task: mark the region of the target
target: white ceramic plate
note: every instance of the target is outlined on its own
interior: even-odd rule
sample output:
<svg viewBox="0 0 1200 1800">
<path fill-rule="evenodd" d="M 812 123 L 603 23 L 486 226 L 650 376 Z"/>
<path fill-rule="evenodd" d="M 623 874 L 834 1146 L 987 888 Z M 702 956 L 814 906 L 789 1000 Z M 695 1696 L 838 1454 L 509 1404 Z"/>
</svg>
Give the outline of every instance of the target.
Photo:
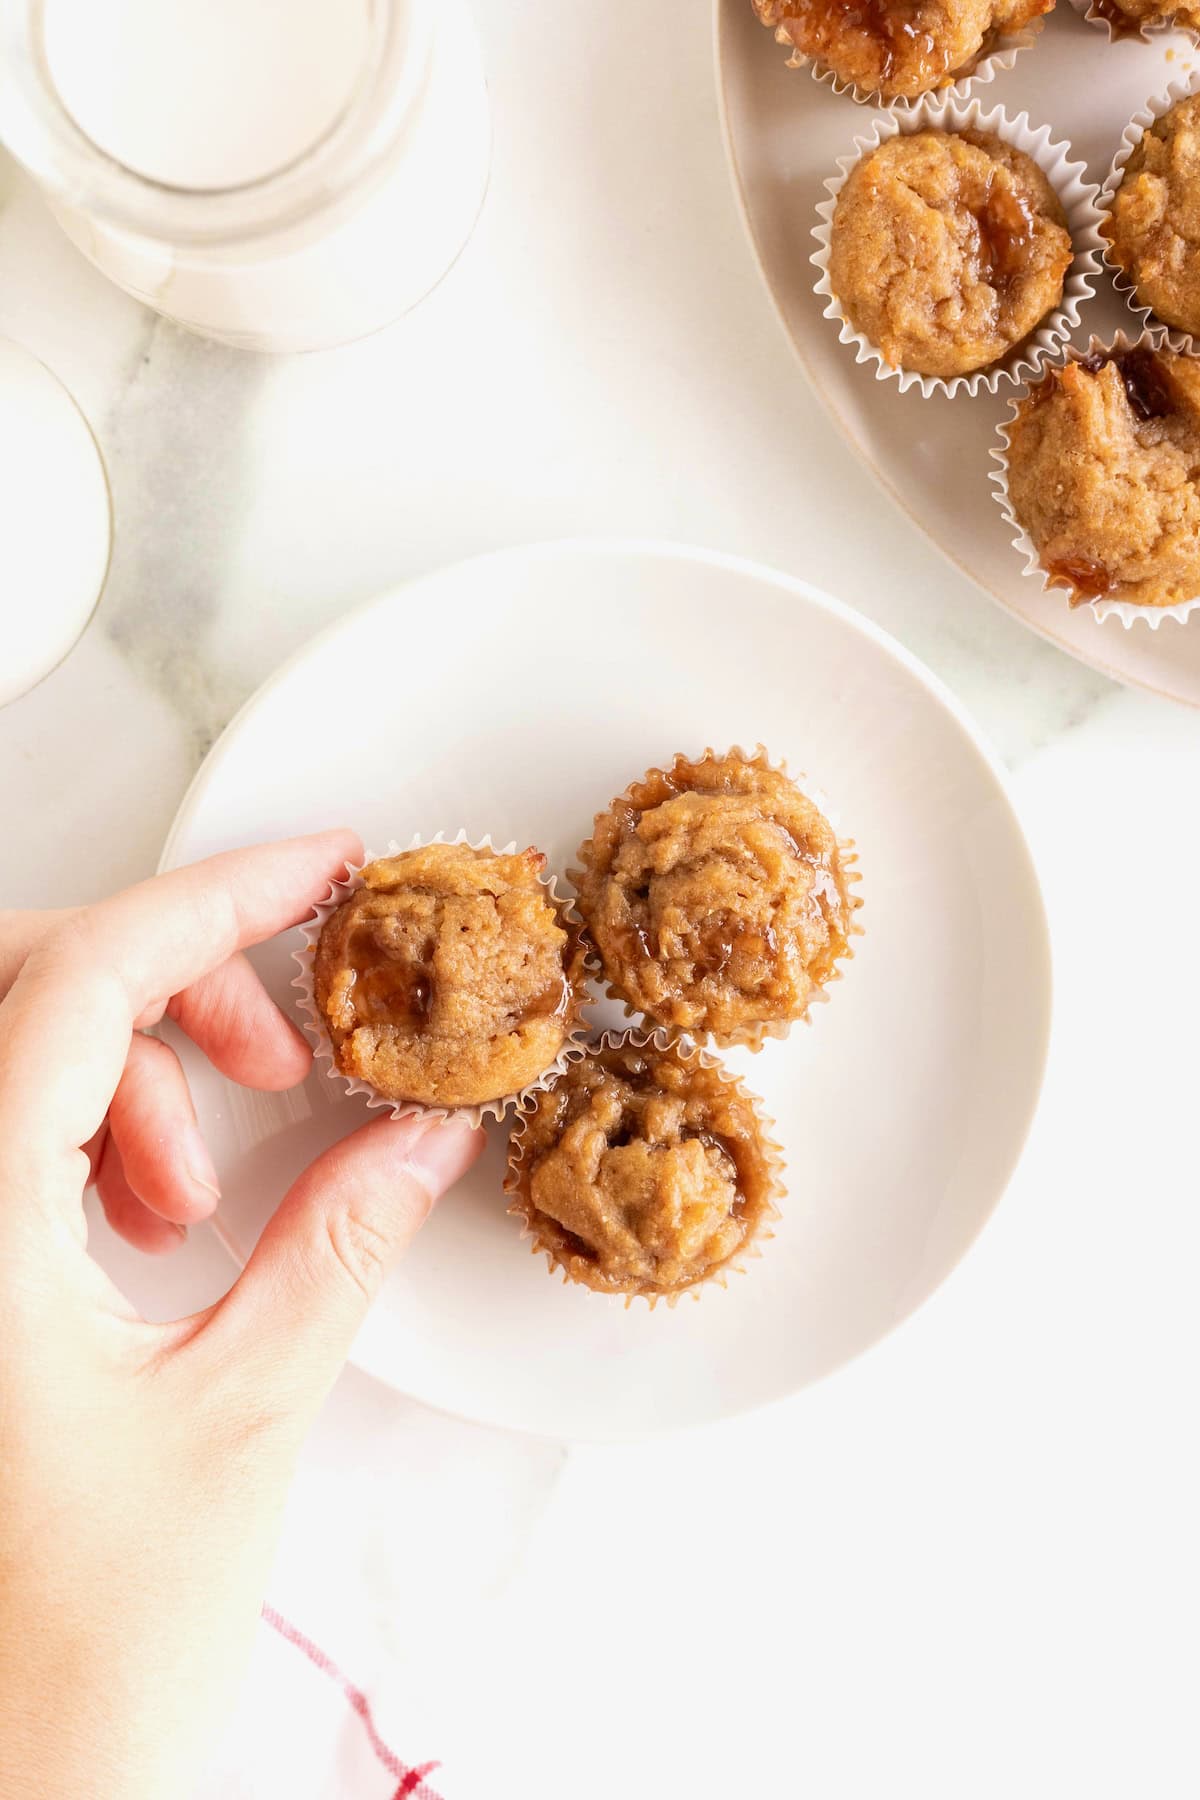
<svg viewBox="0 0 1200 1800">
<path fill-rule="evenodd" d="M 589 829 L 593 813 L 648 766 L 682 750 L 761 741 L 821 786 L 860 847 L 866 934 L 831 1003 L 786 1043 L 731 1055 L 775 1116 L 790 1167 L 789 1200 L 775 1242 L 728 1289 L 651 1312 L 560 1284 L 521 1239 L 501 1197 L 503 1131 L 468 1182 L 443 1204 L 375 1308 L 355 1350 L 358 1364 L 403 1391 L 458 1415 L 562 1438 L 608 1440 L 714 1419 L 790 1393 L 861 1351 L 920 1304 L 962 1255 L 1002 1193 L 1029 1125 L 1040 1085 L 1051 1000 L 1047 939 L 1037 880 L 998 769 L 949 694 L 884 633 L 802 583 L 737 561 L 664 547 L 570 544 L 502 552 L 424 578 L 351 615 L 295 657 L 243 710 L 211 753 L 184 803 L 163 856 L 167 867 L 249 841 L 349 822 L 370 846 L 444 828 L 539 844 L 561 870 Z M 190 1055 L 186 1058 L 202 1123 L 223 1175 L 223 1229 L 243 1259 L 286 1184 L 318 1150 L 368 1116 L 363 1106 L 320 1077 L 288 1096 L 247 1095 Z M 258 967 L 283 1006 L 292 1001 L 292 933 L 257 954 Z"/>
<path fill-rule="evenodd" d="M 749 0 L 714 0 L 718 89 L 735 188 L 759 263 L 786 332 L 817 391 L 878 480 L 951 561 L 1032 628 L 1111 677 L 1200 706 L 1200 613 L 1185 623 L 1167 620 L 1156 631 L 1139 621 L 1127 629 L 1115 617 L 1099 623 L 1087 607 L 1070 612 L 1065 595 L 1046 594 L 1024 571 L 988 485 L 989 453 L 1011 394 L 923 398 L 857 364 L 813 292 L 812 230 L 825 179 L 877 115 L 786 64 L 786 53 L 754 16 Z M 1014 67 L 977 91 L 986 105 L 1028 112 L 1034 125 L 1047 124 L 1088 164 L 1097 184 L 1105 177 L 1126 125 L 1148 96 L 1189 75 L 1198 55 L 1182 33 L 1158 33 L 1150 44 L 1108 42 L 1105 33 L 1087 25 L 1061 0 L 1038 42 L 1018 55 Z M 1083 307 L 1079 338 L 1136 323 L 1102 271 L 1095 296 Z"/>
</svg>

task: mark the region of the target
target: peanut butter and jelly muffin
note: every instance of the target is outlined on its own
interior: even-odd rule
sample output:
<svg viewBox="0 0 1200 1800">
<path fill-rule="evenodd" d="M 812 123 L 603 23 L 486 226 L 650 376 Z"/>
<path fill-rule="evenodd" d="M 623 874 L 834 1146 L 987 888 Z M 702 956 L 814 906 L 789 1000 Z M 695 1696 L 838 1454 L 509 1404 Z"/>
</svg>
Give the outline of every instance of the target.
<svg viewBox="0 0 1200 1800">
<path fill-rule="evenodd" d="M 671 1298 L 725 1271 L 777 1214 L 779 1156 L 750 1094 L 720 1071 L 711 1058 L 662 1034 L 632 1033 L 621 1039 L 609 1034 L 544 1090 L 514 1132 L 505 1186 L 515 1215 L 523 1219 L 535 1246 L 570 1279 L 601 1293 Z"/>
<path fill-rule="evenodd" d="M 783 1035 L 834 975 L 839 959 L 848 955 L 856 898 L 851 895 L 848 859 L 828 819 L 761 750 L 752 758 L 709 751 L 698 762 L 678 755 L 668 770 L 652 769 L 595 819 L 592 836 L 581 847 L 582 870 L 574 874 L 578 904 L 613 994 L 654 1021 L 728 1044 L 743 1042 L 758 1047 L 764 1035 Z"/>
<path fill-rule="evenodd" d="M 581 936 L 539 878 L 546 860 L 536 849 L 505 855 L 462 843 L 434 843 L 371 862 L 361 872 L 361 886 L 327 917 L 313 958 L 316 1006 L 330 1037 L 337 1069 L 389 1099 L 447 1107 L 480 1105 L 514 1095 L 550 1069 L 576 1027 L 585 993 Z"/>
<path fill-rule="evenodd" d="M 1176 25 L 1200 34 L 1200 12 L 1193 6 L 1168 4 L 1166 0 L 1093 0 L 1084 7 L 1076 0 L 1077 10 L 1082 10 L 1087 20 L 1107 27 L 1112 37 L 1137 37 L 1149 30 Z"/>
<path fill-rule="evenodd" d="M 800 60 L 815 60 L 864 95 L 877 94 L 887 99 L 915 97 L 946 86 L 971 72 L 1002 35 L 1020 30 L 1051 9 L 1054 0 L 753 0 L 754 9 L 763 24 L 774 29 L 777 41 L 790 47 Z"/>
<path fill-rule="evenodd" d="M 1129 158 L 1102 229 L 1108 241 L 1108 259 L 1122 270 L 1134 288 L 1137 301 L 1164 322 L 1188 333 L 1200 333 L 1200 95 L 1182 99 L 1147 128 Z"/>
<path fill-rule="evenodd" d="M 1051 584 L 1069 588 L 1072 606 L 1103 598 L 1153 609 L 1176 605 L 1200 596 L 1200 360 L 1138 346 L 1112 354 L 1100 352 L 1051 371 L 1021 403 L 1008 429 L 1007 465 L 1009 500 L 1014 516 L 1027 533 Z"/>
<path fill-rule="evenodd" d="M 830 231 L 829 282 L 836 302 L 852 326 L 878 348 L 890 366 L 933 377 L 952 378 L 988 368 L 1021 344 L 1060 304 L 1074 251 L 1064 209 L 1048 178 L 1029 155 L 991 133 L 926 129 L 887 138 L 855 164 L 838 194 Z"/>
</svg>

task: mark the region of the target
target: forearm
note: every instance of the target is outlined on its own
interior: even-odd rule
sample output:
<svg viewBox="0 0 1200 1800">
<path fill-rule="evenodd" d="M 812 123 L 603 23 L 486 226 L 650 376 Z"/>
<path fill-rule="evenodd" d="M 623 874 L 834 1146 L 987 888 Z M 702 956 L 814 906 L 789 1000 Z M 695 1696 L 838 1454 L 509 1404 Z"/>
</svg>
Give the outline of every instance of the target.
<svg viewBox="0 0 1200 1800">
<path fill-rule="evenodd" d="M 187 1541 L 170 1542 L 173 1528 L 130 1520 L 108 1530 L 116 1555 L 93 1539 L 98 1554 L 88 1555 L 86 1545 L 39 1547 L 39 1554 L 5 1577 L 0 1556 L 0 1800 L 184 1800 L 229 1712 L 249 1659 L 275 1538 L 274 1521 L 265 1531 L 249 1522 L 232 1555 L 223 1558 L 201 1528 Z"/>
<path fill-rule="evenodd" d="M 131 1727 L 129 1708 L 114 1694 L 112 1707 L 101 1707 L 95 1690 L 94 1663 L 100 1647 L 80 1642 L 68 1643 L 57 1633 L 52 1647 L 39 1641 L 39 1632 L 0 1598 L 0 1800 L 37 1800 L 50 1795 L 87 1795 L 90 1800 L 156 1800 L 167 1793 L 141 1739 L 145 1734 Z"/>
<path fill-rule="evenodd" d="M 13 1607 L 0 1595 L 0 1800 L 41 1800 L 78 1795 L 89 1800 L 180 1800 L 189 1792 L 229 1708 L 250 1654 L 258 1608 L 221 1606 L 220 1617 L 182 1618 L 169 1609 L 169 1617 L 147 1622 L 115 1601 L 104 1619 L 74 1619 L 60 1607 L 31 1610 L 25 1600 Z"/>
</svg>

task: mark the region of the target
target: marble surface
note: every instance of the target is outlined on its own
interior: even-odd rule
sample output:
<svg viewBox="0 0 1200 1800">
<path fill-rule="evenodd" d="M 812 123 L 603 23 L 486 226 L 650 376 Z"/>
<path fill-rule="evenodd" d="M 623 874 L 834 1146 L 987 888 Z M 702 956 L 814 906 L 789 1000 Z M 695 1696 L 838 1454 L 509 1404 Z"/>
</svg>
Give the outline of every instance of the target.
<svg viewBox="0 0 1200 1800">
<path fill-rule="evenodd" d="M 700 1434 L 617 1451 L 563 1450 L 435 1419 L 351 1372 L 336 1391 L 309 1451 L 291 1510 L 280 1570 L 325 1556 L 335 1519 L 373 1542 L 384 1621 L 419 1614 L 430 1631 L 397 1638 L 411 1688 L 390 1699 L 408 1753 L 441 1755 L 447 1796 L 818 1794 L 825 1800 L 1195 1793 L 1196 1478 L 1189 1452 L 1200 1329 L 1191 1291 L 1199 1246 L 1192 1115 L 1200 986 L 1197 716 L 1117 689 L 1024 631 L 951 570 L 862 474 L 790 358 L 734 216 L 715 114 L 707 27 L 625 0 L 591 12 L 515 0 L 478 0 L 497 130 L 492 188 L 477 235 L 441 289 L 407 322 L 361 345 L 304 359 L 258 360 L 188 337 L 112 289 L 68 246 L 25 177 L 0 160 L 0 328 L 44 357 L 82 402 L 108 458 L 117 515 L 116 557 L 101 610 L 73 656 L 35 692 L 0 712 L 0 836 L 6 905 L 81 902 L 150 871 L 189 777 L 236 708 L 291 651 L 346 609 L 405 576 L 498 544 L 578 534 L 648 535 L 706 544 L 802 573 L 886 625 L 954 688 L 1005 757 L 1045 884 L 1057 963 L 1057 1019 L 1044 1105 L 1017 1179 L 984 1239 L 934 1302 L 876 1353 L 787 1406 Z M 159 1279 L 187 1306 L 230 1279 L 222 1251 L 203 1232 Z M 455 654 L 415 620 L 409 683 L 448 682 Z M 135 1288 L 147 1275 L 96 1226 L 99 1253 Z M 339 1584 L 331 1561 L 326 1622 L 336 1635 Z"/>
</svg>

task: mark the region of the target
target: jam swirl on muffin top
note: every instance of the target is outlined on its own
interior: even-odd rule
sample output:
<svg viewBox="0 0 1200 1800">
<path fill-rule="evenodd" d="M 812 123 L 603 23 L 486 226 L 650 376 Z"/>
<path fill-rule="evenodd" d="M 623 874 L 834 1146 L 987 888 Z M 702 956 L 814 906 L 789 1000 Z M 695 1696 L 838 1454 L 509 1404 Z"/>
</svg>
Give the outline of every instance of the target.
<svg viewBox="0 0 1200 1800">
<path fill-rule="evenodd" d="M 546 859 L 532 847 L 519 854 L 499 854 L 462 844 L 433 844 L 372 862 L 362 870 L 362 886 L 331 914 L 322 929 L 315 956 L 315 994 L 340 1070 L 390 1099 L 450 1107 L 482 1104 L 515 1094 L 550 1068 L 576 1024 L 584 995 L 582 940 L 539 879 Z"/>
<path fill-rule="evenodd" d="M 854 908 L 843 853 L 834 830 L 815 804 L 760 751 L 754 758 L 709 753 L 697 762 L 678 755 L 668 770 L 652 770 L 595 819 L 592 836 L 579 849 L 583 868 L 575 876 L 580 910 L 612 988 L 627 1004 L 658 1022 L 726 1043 L 760 1043 L 766 1029 L 779 1033 L 805 1013 L 847 952 Z"/>
<path fill-rule="evenodd" d="M 829 281 L 838 305 L 852 326 L 879 349 L 890 367 L 944 379 L 968 375 L 996 364 L 1021 345 L 1060 304 L 1075 251 L 1062 204 L 1045 174 L 1026 153 L 992 133 L 927 129 L 894 135 L 864 155 L 852 169 L 838 195 L 830 230 Z"/>
<path fill-rule="evenodd" d="M 911 97 L 935 90 L 970 72 L 999 36 L 1019 29 L 1050 10 L 1054 0 L 752 0 L 757 17 L 800 57 L 816 59 L 863 92 L 877 92 L 886 98 Z"/>
<path fill-rule="evenodd" d="M 1052 585 L 1068 588 L 1072 607 L 1105 598 L 1150 607 L 1172 606 L 1200 596 L 1200 360 L 1139 345 L 1120 352 L 1098 352 L 1050 371 L 1022 402 L 1009 431 L 1008 467 L 1010 500 L 1014 513 L 1030 537 Z"/>
<path fill-rule="evenodd" d="M 506 1187 L 536 1244 L 569 1278 L 598 1292 L 667 1297 L 698 1285 L 728 1266 L 775 1215 L 776 1157 L 749 1094 L 693 1052 L 653 1039 L 643 1048 L 629 1042 L 593 1046 L 584 1060 L 571 1066 L 537 1097 L 533 1109 L 514 1134 Z"/>
</svg>

